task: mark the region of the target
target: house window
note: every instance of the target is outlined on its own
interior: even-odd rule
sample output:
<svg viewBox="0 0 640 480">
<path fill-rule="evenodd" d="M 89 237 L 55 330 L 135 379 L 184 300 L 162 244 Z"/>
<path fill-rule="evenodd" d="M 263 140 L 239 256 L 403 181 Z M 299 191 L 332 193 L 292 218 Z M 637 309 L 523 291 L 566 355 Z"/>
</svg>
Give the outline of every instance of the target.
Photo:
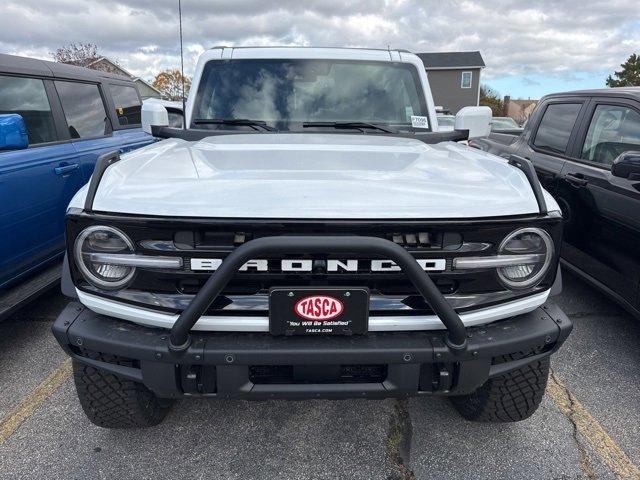
<svg viewBox="0 0 640 480">
<path fill-rule="evenodd" d="M 472 88 L 472 72 L 470 71 L 464 71 L 466 72 L 462 72 L 461 79 L 461 88 L 465 89 L 469 89 Z"/>
</svg>

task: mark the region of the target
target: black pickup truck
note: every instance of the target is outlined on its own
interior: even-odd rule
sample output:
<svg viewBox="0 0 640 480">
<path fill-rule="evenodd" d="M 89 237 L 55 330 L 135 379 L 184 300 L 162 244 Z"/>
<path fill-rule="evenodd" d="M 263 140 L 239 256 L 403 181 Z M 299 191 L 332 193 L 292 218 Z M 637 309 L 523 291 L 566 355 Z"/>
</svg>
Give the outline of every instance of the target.
<svg viewBox="0 0 640 480">
<path fill-rule="evenodd" d="M 530 159 L 534 165 L 541 183 L 557 200 L 563 212 L 565 224 L 562 258 L 563 265 L 592 283 L 613 298 L 636 317 L 640 315 L 640 87 L 630 87 L 551 94 L 542 99 L 521 134 L 492 133 L 489 137 L 469 141 L 470 146 L 507 158 L 514 154 Z"/>
</svg>

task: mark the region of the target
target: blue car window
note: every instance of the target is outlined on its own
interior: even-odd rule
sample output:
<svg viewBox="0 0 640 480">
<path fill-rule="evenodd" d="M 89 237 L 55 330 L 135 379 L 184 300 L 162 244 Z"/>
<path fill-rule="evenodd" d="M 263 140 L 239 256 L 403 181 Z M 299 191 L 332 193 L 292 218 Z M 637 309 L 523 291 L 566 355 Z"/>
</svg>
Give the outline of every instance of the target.
<svg viewBox="0 0 640 480">
<path fill-rule="evenodd" d="M 110 85 L 110 89 L 115 106 L 119 124 L 121 126 L 141 125 L 141 102 L 139 98 L 137 90 L 133 86 L 115 85 Z"/>
<path fill-rule="evenodd" d="M 0 75 L 0 114 L 18 114 L 22 116 L 27 128 L 29 144 L 34 145 L 50 142 L 57 140 L 55 125 L 48 98 L 45 89 L 43 81 L 39 79 L 20 77 L 16 77 Z"/>
<path fill-rule="evenodd" d="M 71 138 L 87 138 L 103 136 L 110 132 L 110 127 L 102 98 L 97 85 L 77 82 L 56 81 L 55 85 L 60 98 Z"/>
</svg>

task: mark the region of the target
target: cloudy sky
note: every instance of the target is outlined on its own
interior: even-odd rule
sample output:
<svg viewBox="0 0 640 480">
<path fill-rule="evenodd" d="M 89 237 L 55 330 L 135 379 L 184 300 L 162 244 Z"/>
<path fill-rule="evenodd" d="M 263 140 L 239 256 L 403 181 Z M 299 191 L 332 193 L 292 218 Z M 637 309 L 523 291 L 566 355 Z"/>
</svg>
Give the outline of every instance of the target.
<svg viewBox="0 0 640 480">
<path fill-rule="evenodd" d="M 186 54 L 185 69 L 191 73 L 198 54 L 207 48 L 218 45 L 237 46 L 260 45 L 355 46 L 403 48 L 414 52 L 480 50 L 485 60 L 484 82 L 501 93 L 523 98 L 535 98 L 552 91 L 604 86 L 604 79 L 632 53 L 640 53 L 640 10 L 638 0 L 477 1 L 385 0 L 183 0 L 183 23 Z M 0 0 L 0 52 L 48 59 L 56 48 L 71 42 L 90 42 L 98 45 L 102 53 L 114 59 L 131 72 L 150 80 L 161 69 L 179 66 L 177 0 Z"/>
</svg>

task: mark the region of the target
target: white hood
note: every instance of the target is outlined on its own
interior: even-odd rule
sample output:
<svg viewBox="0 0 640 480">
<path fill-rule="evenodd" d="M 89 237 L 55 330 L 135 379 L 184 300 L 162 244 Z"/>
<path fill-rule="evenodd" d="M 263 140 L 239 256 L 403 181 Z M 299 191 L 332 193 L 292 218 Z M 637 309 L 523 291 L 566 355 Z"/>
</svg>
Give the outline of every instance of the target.
<svg viewBox="0 0 640 480">
<path fill-rule="evenodd" d="M 524 174 L 501 158 L 455 143 L 427 145 L 417 140 L 375 135 L 317 134 L 234 134 L 211 137 L 194 143 L 171 138 L 123 156 L 122 160 L 107 169 L 100 183 L 94 202 L 95 211 L 147 215 L 191 217 L 322 219 L 431 219 L 492 217 L 536 213 L 539 207 Z M 71 206 L 82 207 L 86 186 L 73 200 Z M 550 195 L 545 195 L 550 211 L 555 204 Z"/>
</svg>

